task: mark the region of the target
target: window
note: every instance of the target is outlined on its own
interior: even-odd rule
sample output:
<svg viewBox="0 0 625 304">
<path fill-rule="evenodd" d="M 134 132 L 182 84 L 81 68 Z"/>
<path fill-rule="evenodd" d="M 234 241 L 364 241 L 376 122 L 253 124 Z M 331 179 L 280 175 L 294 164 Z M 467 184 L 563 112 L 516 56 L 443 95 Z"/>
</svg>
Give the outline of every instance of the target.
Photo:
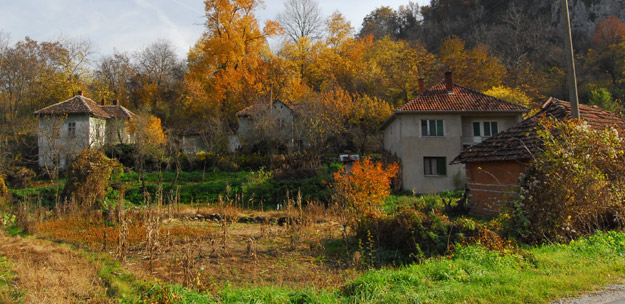
<svg viewBox="0 0 625 304">
<path fill-rule="evenodd" d="M 68 136 L 73 137 L 76 135 L 76 123 L 74 122 L 68 122 Z"/>
<path fill-rule="evenodd" d="M 443 120 L 421 120 L 421 133 L 422 137 L 443 137 L 444 135 Z"/>
<path fill-rule="evenodd" d="M 447 163 L 445 157 L 424 157 L 424 174 L 427 176 L 446 176 L 446 169 Z"/>
<path fill-rule="evenodd" d="M 498 123 L 495 121 L 487 122 L 489 121 L 486 121 L 482 122 L 473 122 L 473 135 L 476 136 L 490 136 L 498 134 Z"/>
</svg>

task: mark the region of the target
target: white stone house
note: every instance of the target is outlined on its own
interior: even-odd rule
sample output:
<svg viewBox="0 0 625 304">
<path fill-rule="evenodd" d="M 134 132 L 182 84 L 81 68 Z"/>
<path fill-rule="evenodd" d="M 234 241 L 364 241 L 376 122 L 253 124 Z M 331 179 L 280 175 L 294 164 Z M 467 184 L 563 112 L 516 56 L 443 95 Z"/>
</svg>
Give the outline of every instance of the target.
<svg viewBox="0 0 625 304">
<path fill-rule="evenodd" d="M 522 114 L 528 112 L 527 108 L 488 96 L 468 88 L 453 84 L 451 72 L 447 72 L 444 80 L 428 90 L 424 89 L 421 81 L 420 95 L 397 110 L 384 122 L 381 128 L 384 134 L 384 149 L 398 157 L 401 162 L 401 173 L 402 189 L 421 193 L 434 193 L 461 188 L 465 185 L 466 175 L 464 164 L 449 165 L 451 161 L 466 148 L 511 127 L 522 120 Z"/>
<path fill-rule="evenodd" d="M 92 100 L 83 96 L 80 91 L 79 95 L 36 111 L 32 114 L 38 117 L 38 162 L 40 167 L 52 167 L 65 168 L 78 153 L 86 148 L 99 148 L 107 144 L 132 143 L 131 137 L 126 130 L 126 122 L 136 115 L 114 101 L 112 105 L 98 104 Z"/>
</svg>

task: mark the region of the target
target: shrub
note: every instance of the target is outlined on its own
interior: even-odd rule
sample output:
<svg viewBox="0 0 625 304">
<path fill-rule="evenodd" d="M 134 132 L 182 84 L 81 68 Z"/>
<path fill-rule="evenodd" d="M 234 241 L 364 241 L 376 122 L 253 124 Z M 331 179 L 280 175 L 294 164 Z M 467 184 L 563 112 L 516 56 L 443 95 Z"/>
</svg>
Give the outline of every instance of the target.
<svg viewBox="0 0 625 304">
<path fill-rule="evenodd" d="M 106 191 L 109 186 L 112 172 L 116 168 L 120 168 L 119 163 L 106 157 L 101 151 L 96 150 L 84 149 L 78 156 L 69 168 L 67 176 L 67 181 L 62 196 L 67 200 L 74 200 L 79 203 L 89 207 L 94 206 L 96 201 L 104 199 Z"/>
<path fill-rule="evenodd" d="M 397 174 L 399 167 L 396 163 L 391 164 L 384 168 L 381 162 L 374 163 L 368 158 L 364 158 L 363 161 L 355 161 L 351 170 L 340 170 L 334 174 L 335 181 L 332 186 L 335 192 L 335 200 L 340 203 L 346 208 L 354 214 L 365 217 L 378 217 L 383 211 L 382 207 L 385 199 L 390 193 L 390 180 Z"/>
<path fill-rule="evenodd" d="M 7 181 L 10 187 L 13 188 L 19 189 L 27 187 L 32 179 L 37 175 L 33 170 L 25 167 L 17 166 L 15 167 L 11 167 L 7 175 Z"/>
<path fill-rule="evenodd" d="M 526 241 L 535 243 L 546 242 L 564 242 L 582 236 L 590 235 L 596 231 L 623 227 L 625 223 L 625 161 L 624 142 L 613 129 L 593 130 L 584 122 L 572 120 L 566 122 L 544 121 L 539 125 L 538 136 L 544 143 L 544 149 L 532 162 L 526 174 L 522 179 L 518 202 L 502 216 L 507 220 L 505 225 L 509 233 L 519 236 Z"/>
<path fill-rule="evenodd" d="M 453 245 L 462 241 L 468 241 L 476 237 L 481 229 L 481 225 L 467 218 L 451 219 L 439 210 L 427 207 L 421 208 L 416 207 L 408 208 L 402 207 L 394 213 L 375 218 L 364 218 L 356 228 L 356 236 L 360 243 L 367 244 L 373 242 L 373 247 L 380 247 L 386 250 L 396 250 L 401 254 L 395 258 L 405 262 L 424 259 L 424 258 L 443 254 L 449 251 Z M 372 247 L 371 245 L 365 247 Z"/>
</svg>

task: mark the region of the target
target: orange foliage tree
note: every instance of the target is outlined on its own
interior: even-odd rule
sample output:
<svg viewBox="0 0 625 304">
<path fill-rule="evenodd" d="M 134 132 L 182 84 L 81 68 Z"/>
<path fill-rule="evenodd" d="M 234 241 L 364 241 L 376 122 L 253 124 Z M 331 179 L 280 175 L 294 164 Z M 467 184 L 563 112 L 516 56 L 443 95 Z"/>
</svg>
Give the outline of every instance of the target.
<svg viewBox="0 0 625 304">
<path fill-rule="evenodd" d="M 384 168 L 381 162 L 375 163 L 368 158 L 365 158 L 361 161 L 356 161 L 353 166 L 349 171 L 341 170 L 334 174 L 335 181 L 332 186 L 335 193 L 335 200 L 340 203 L 351 212 L 367 218 L 378 218 L 382 213 L 382 205 L 385 199 L 390 193 L 390 181 L 398 172 L 400 166 L 396 163 L 391 164 Z"/>
<path fill-rule="evenodd" d="M 268 67 L 262 59 L 266 56 L 271 56 L 269 49 L 266 44 L 266 38 L 278 33 L 281 29 L 277 23 L 272 21 L 266 22 L 265 27 L 261 30 L 253 12 L 261 2 L 260 0 L 205 0 L 206 30 L 202 37 L 190 51 L 188 57 L 188 71 L 185 76 L 187 101 L 190 111 L 204 118 L 208 115 L 230 119 L 230 123 L 234 123 L 235 113 L 251 103 L 261 94 L 265 94 L 271 89 L 264 86 L 261 80 L 267 72 Z"/>
<path fill-rule="evenodd" d="M 625 24 L 621 23 L 617 17 L 612 16 L 608 16 L 596 25 L 595 30 L 591 38 L 591 42 L 593 49 L 600 50 L 614 44 L 617 44 L 625 40 Z"/>
</svg>

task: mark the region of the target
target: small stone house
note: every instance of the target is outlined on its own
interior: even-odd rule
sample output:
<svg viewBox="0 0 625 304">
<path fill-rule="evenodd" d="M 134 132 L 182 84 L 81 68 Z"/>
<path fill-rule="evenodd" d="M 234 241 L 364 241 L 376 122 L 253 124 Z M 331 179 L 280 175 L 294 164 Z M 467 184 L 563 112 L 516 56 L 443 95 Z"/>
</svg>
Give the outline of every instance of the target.
<svg viewBox="0 0 625 304">
<path fill-rule="evenodd" d="M 453 83 L 451 72 L 446 72 L 444 80 L 426 91 L 421 79 L 419 85 L 421 93 L 414 99 L 395 111 L 381 126 L 384 134 L 384 149 L 399 158 L 401 163 L 401 181 L 403 189 L 421 193 L 434 193 L 462 188 L 465 182 L 465 167 L 461 164 L 449 164 L 461 151 L 483 140 L 511 127 L 522 120 L 522 114 L 529 112 L 527 108 L 501 100 Z"/>
<path fill-rule="evenodd" d="M 542 106 L 538 113 L 503 132 L 484 140 L 482 143 L 473 146 L 459 154 L 452 162 L 452 164 L 465 164 L 467 173 L 467 197 L 471 204 L 471 211 L 476 214 L 492 216 L 498 214 L 501 206 L 512 199 L 519 189 L 518 183 L 520 176 L 526 169 L 536 153 L 540 151 L 542 144 L 536 133 L 536 128 L 541 120 L 551 118 L 561 121 L 571 118 L 571 112 L 570 103 L 553 98 L 549 98 Z M 580 115 L 592 128 L 603 129 L 607 127 L 615 127 L 621 135 L 625 128 L 625 120 L 617 114 L 592 106 L 580 105 Z"/>
<path fill-rule="evenodd" d="M 113 100 L 113 105 L 106 105 L 104 100 L 101 105 L 82 95 L 79 91 L 79 95 L 36 111 L 32 114 L 38 117 L 38 161 L 40 167 L 48 167 L 55 165 L 59 168 L 65 168 L 74 156 L 86 148 L 99 148 L 107 144 L 131 143 L 132 140 L 126 129 L 126 121 L 136 116 L 136 115 Z"/>
</svg>

